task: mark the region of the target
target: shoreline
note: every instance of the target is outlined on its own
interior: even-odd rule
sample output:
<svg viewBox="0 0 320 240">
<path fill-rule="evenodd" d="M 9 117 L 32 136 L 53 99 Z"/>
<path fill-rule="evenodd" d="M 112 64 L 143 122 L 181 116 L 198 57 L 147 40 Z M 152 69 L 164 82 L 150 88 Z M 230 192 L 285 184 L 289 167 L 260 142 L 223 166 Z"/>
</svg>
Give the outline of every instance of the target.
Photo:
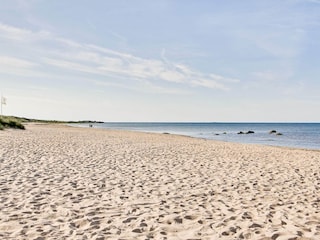
<svg viewBox="0 0 320 240">
<path fill-rule="evenodd" d="M 215 141 L 171 134 L 150 133 L 92 128 L 81 128 L 63 125 L 38 125 L 27 125 L 25 131 L 9 130 L 0 133 L 0 160 L 1 166 L 0 183 L 2 207 L 0 204 L 0 238 L 9 239 L 194 239 L 259 239 L 272 240 L 295 239 L 320 239 L 320 199 L 317 193 L 320 191 L 320 151 Z"/>
<path fill-rule="evenodd" d="M 116 131 L 133 132 L 140 133 L 153 134 L 168 135 L 184 137 L 196 139 L 200 139 L 210 141 L 220 142 L 225 143 L 250 145 L 257 146 L 262 146 L 280 148 L 286 149 L 297 150 L 311 151 L 320 152 L 320 149 L 307 148 L 301 147 L 287 146 L 275 145 L 271 145 L 260 143 L 250 143 L 244 142 L 228 141 L 213 139 L 203 137 L 199 137 L 188 135 L 172 133 L 164 132 L 155 132 L 138 130 L 122 129 L 117 129 L 98 127 L 78 126 L 70 124 L 64 124 L 62 123 L 61 125 L 78 128 L 89 129 L 97 129 L 111 131 Z"/>
</svg>

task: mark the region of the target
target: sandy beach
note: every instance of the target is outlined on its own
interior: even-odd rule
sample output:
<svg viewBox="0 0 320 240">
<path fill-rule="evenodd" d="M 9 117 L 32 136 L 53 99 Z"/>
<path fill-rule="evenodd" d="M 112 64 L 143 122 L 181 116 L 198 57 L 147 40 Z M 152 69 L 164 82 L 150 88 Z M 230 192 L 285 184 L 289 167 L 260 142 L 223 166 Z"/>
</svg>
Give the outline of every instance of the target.
<svg viewBox="0 0 320 240">
<path fill-rule="evenodd" d="M 27 125 L 27 131 L 11 130 L 0 131 L 0 239 L 130 239 L 234 239 L 293 240 L 320 239 L 320 151 L 228 143 L 164 134 L 157 134 L 70 127 L 59 125 Z"/>
</svg>

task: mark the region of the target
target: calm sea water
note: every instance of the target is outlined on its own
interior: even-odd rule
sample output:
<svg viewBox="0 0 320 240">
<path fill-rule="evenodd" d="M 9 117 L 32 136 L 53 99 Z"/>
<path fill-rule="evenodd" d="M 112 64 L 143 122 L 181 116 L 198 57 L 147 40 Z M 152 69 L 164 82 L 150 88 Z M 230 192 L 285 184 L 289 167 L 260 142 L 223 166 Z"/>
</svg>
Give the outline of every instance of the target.
<svg viewBox="0 0 320 240">
<path fill-rule="evenodd" d="M 177 134 L 201 138 L 233 142 L 270 145 L 312 149 L 320 149 L 320 123 L 102 123 L 100 124 L 94 124 L 93 127 L 112 129 L 117 129 L 147 132 L 164 133 Z M 278 136 L 274 134 L 269 134 L 270 130 L 275 130 L 283 134 L 283 135 Z M 254 131 L 254 134 L 236 134 L 241 131 L 243 132 Z"/>
</svg>

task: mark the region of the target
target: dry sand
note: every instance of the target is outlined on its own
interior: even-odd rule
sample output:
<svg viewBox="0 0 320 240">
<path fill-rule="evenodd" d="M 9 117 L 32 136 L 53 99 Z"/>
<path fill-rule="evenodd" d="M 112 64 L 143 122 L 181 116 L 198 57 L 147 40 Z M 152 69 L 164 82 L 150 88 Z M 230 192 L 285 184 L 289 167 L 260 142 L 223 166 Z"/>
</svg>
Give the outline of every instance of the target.
<svg viewBox="0 0 320 240">
<path fill-rule="evenodd" d="M 320 152 L 294 149 L 218 142 L 180 136 L 77 128 L 55 125 L 28 125 L 26 131 L 8 130 L 0 132 L 0 239 L 200 239 L 302 239 L 320 239 Z"/>
</svg>

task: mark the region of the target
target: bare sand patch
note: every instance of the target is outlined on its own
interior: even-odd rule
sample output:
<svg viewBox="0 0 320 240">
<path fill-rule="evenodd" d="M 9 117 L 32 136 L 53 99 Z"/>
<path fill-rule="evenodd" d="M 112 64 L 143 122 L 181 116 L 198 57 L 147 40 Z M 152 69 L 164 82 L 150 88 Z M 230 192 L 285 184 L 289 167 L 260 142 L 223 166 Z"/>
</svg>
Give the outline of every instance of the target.
<svg viewBox="0 0 320 240">
<path fill-rule="evenodd" d="M 26 131 L 17 131 L 13 130 L 0 132 L 0 239 L 212 239 L 320 239 L 320 152 L 285 148 L 219 142 L 172 135 L 140 133 L 133 132 L 75 128 L 58 125 L 28 125 Z"/>
</svg>

